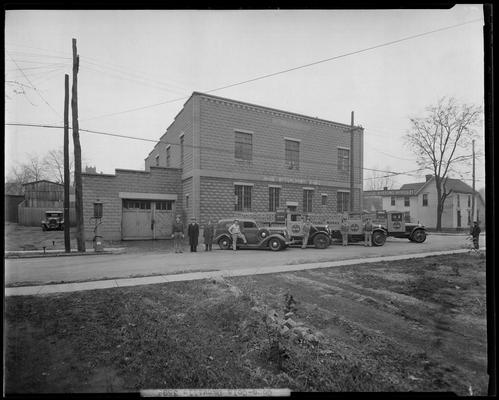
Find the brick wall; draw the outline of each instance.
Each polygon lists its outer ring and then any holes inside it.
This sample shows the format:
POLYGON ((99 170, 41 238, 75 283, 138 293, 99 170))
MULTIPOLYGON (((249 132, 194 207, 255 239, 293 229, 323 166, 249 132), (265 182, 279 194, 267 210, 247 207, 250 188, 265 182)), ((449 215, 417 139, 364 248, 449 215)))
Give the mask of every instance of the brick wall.
POLYGON ((156 144, 145 160, 145 170, 149 170, 150 167, 156 165, 156 156, 159 155, 159 165, 166 168, 166 147, 170 143, 170 167, 178 168, 182 168, 180 152, 180 142, 179 135, 184 132, 184 160, 183 167, 185 172, 192 170, 193 155, 193 98, 191 97, 185 104, 183 108, 175 118, 174 122, 168 127, 166 133, 160 138, 161 142, 156 144))
MULTIPOLYGON (((151 167, 149 172, 116 169, 116 175, 92 174, 82 174, 83 190, 83 198, 85 233, 86 239, 91 240, 93 236, 93 221, 89 221, 93 214, 93 203, 98 200, 103 202, 103 217, 100 232, 105 240, 121 240, 122 199, 117 195, 121 192, 176 194, 181 193, 181 169, 171 168, 151 167)), ((178 211, 183 209, 183 199, 179 196, 175 206, 178 211)))
POLYGON ((182 190, 178 193, 182 193, 183 208, 181 213, 184 223, 188 223, 193 215, 193 204, 192 178, 187 178, 182 183, 182 190), (186 204, 186 198, 187 194, 189 197, 189 205, 186 204))
MULTIPOLYGON (((348 125, 330 123, 325 121, 243 104, 233 101, 225 101, 206 96, 200 95, 200 122, 201 156, 200 169, 234 172, 251 172, 258 175, 275 175, 293 178, 308 179, 338 180, 350 184, 350 173, 339 173, 337 168, 338 158, 338 146, 350 149, 350 129, 348 125), (237 161, 234 156, 234 132, 239 129, 252 132, 253 156, 252 161, 237 161), (299 170, 289 170, 285 164, 285 137, 301 140, 300 145, 300 161, 299 170)), ((363 132, 360 128, 354 136, 355 183, 361 185, 363 180, 362 167, 362 150, 363 132)))

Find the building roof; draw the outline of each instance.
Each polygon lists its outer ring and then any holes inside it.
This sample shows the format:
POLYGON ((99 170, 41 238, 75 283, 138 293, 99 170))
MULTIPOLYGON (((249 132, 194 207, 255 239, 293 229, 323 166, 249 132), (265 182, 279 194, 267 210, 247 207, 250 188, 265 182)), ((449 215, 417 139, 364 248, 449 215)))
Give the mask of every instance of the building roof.
MULTIPOLYGON (((456 193, 466 193, 473 194, 473 189, 469 185, 458 179, 447 178, 445 182, 445 186, 447 191, 452 191, 456 193)), ((422 185, 417 189, 416 194, 422 190, 426 186, 435 181, 433 176, 431 179, 425 182, 421 183, 417 183, 414 185, 422 185)))
POLYGON ((55 185, 64 186, 63 184, 47 180, 43 179, 41 180, 40 180, 24 183, 23 186, 30 185, 37 183, 44 182, 49 183, 55 185))
POLYGON ((400 190, 413 190, 416 192, 424 186, 426 182, 422 182, 420 183, 413 183, 405 184, 400 187, 400 190))

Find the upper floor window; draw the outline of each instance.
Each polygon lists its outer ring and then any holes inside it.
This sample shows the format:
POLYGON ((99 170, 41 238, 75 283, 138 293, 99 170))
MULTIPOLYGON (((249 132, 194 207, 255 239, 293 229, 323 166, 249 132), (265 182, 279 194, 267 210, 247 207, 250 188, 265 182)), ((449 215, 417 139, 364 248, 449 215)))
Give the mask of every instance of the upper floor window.
POLYGON ((280 188, 278 187, 269 187, 269 211, 275 211, 279 208, 280 204, 280 188))
POLYGON ((299 170, 299 150, 300 142, 293 140, 285 139, 285 157, 286 167, 289 169, 294 169, 299 170))
POLYGON ((422 206, 428 206, 428 194, 423 194, 422 199, 422 206))
POLYGON ((166 149, 166 167, 170 167, 171 153, 171 149, 169 145, 166 149))
POLYGON ((307 213, 312 212, 313 191, 313 190, 308 189, 304 189, 303 192, 303 212, 307 213))
POLYGON ((235 185, 235 211, 251 211, 252 190, 252 186, 240 185, 235 185))
POLYGON ((410 205, 410 198, 409 196, 405 196, 404 199, 404 205, 405 207, 409 207, 410 205))
POLYGON ((180 159, 181 165, 183 165, 184 159, 184 135, 181 135, 180 138, 180 159))
POLYGON ((395 206, 396 203, 395 198, 394 196, 391 196, 391 206, 395 206))
POLYGON ((457 207, 460 207, 460 196, 461 195, 457 194, 457 207))
POLYGON ((158 166, 159 166, 159 155, 156 155, 155 158, 155 165, 158 166))
POLYGON ((327 194, 322 194, 321 197, 321 205, 325 206, 326 204, 327 206, 327 194))
POLYGON ((341 172, 349 172, 350 170, 350 150, 348 149, 338 148, 338 171, 341 172))
POLYGON ((471 195, 468 195, 468 207, 471 207, 471 195))
POLYGON ((345 212, 349 210, 350 193, 348 192, 337 192, 337 213, 341 213, 345 212))
POLYGON ((243 160, 252 160, 252 134, 250 133, 239 132, 235 132, 235 158, 243 160))

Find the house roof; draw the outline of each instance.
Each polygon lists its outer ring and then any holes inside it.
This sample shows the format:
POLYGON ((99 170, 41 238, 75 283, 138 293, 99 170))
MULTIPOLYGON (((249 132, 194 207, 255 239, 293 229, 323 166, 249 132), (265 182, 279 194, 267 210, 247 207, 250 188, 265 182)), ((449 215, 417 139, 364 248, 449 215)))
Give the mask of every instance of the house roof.
POLYGON ((56 185, 62 186, 64 185, 56 182, 55 182, 43 179, 41 180, 40 180, 24 183, 23 186, 29 185, 41 182, 45 182, 56 185))
POLYGON ((400 190, 413 190, 417 192, 420 189, 424 186, 426 182, 423 182, 419 183, 413 183, 405 184, 400 187, 400 190))
MULTIPOLYGON (((445 186, 447 191, 451 191, 458 193, 466 193, 473 194, 473 189, 469 185, 458 179, 447 178, 445 182, 445 186)), ((422 189, 435 181, 433 176, 431 179, 427 181, 422 183, 408 184, 409 185, 420 185, 419 189, 416 189, 416 193, 420 192, 422 189)))

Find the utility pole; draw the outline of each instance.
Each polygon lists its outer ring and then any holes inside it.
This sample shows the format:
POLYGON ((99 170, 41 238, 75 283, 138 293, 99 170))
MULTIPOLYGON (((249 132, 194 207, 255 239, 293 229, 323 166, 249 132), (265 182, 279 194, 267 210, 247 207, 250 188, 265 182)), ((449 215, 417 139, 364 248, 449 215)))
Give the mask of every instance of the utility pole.
POLYGON ((70 215, 69 211, 70 205, 70 196, 69 191, 70 183, 69 160, 69 95, 69 75, 65 73, 65 86, 64 109, 64 236, 65 252, 69 253, 71 251, 70 236, 70 215))
POLYGON ((353 155, 354 149, 354 111, 351 111, 351 130, 350 153, 350 208, 350 212, 354 210, 353 206, 354 202, 354 159, 353 155))
POLYGON ((83 217, 83 206, 81 172, 81 149, 79 137, 78 111, 77 92, 77 77, 79 66, 79 57, 77 54, 76 39, 72 38, 73 62, 73 74, 72 97, 71 103, 72 109, 73 143, 74 141, 75 183, 75 204, 77 233, 77 248, 79 252, 85 252, 84 222, 83 217))
POLYGON ((475 216, 474 218, 475 212, 475 141, 473 138, 472 145, 473 164, 472 181, 472 192, 473 190, 472 199, 472 209, 471 214, 472 218, 471 223, 473 223, 475 216))

